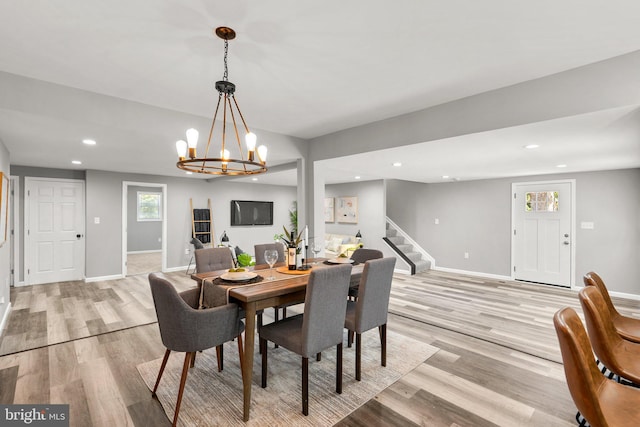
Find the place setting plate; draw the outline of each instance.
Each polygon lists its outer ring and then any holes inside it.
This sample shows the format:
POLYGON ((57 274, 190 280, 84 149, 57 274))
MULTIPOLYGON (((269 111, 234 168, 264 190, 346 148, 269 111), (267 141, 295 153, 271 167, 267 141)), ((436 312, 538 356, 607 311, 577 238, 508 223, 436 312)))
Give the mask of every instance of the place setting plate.
POLYGON ((228 272, 221 275, 220 279, 227 281, 234 282, 241 282, 250 280, 255 278, 259 275, 254 272, 228 272))
POLYGON ((354 260, 350 258, 344 258, 339 257, 335 258, 332 258, 327 260, 326 262, 332 264, 350 264, 354 263, 354 260))

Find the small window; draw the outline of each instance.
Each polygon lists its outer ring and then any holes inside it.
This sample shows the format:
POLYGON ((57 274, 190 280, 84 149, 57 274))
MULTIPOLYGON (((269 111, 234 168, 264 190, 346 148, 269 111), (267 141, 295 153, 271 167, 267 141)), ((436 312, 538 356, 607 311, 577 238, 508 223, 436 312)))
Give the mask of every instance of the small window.
POLYGON ((550 191, 545 192, 527 192, 525 195, 525 212, 558 212, 558 192, 550 191))
POLYGON ((162 193, 152 192, 147 192, 137 191, 137 221, 162 221, 162 193))

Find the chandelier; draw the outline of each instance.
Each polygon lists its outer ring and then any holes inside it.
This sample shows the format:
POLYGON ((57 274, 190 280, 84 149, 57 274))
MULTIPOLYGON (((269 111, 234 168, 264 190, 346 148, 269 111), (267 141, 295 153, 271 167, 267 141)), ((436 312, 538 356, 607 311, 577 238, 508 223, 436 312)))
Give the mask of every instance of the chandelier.
POLYGON ((213 118, 205 151, 204 157, 197 157, 196 149, 199 132, 193 128, 186 131, 187 142, 181 140, 176 142, 176 147, 179 159, 177 163, 178 168, 191 172, 218 175, 247 175, 263 173, 267 171, 266 163, 267 149, 263 144, 256 149, 256 135, 250 131, 239 107, 235 94, 235 85, 228 80, 227 56, 228 52, 228 41, 236 37, 235 31, 227 27, 218 27, 215 31, 216 35, 224 40, 224 72, 222 80, 215 83, 215 87, 218 92, 218 100, 213 118), (221 109, 222 117, 221 145, 219 157, 209 157, 210 148, 215 154, 212 142, 216 120, 221 109), (245 157, 239 134, 237 118, 239 118, 245 131, 245 140, 247 153, 245 157), (228 146, 227 138, 237 141, 237 154, 232 140, 228 146), (233 130, 226 128, 228 119, 233 126, 233 130), (232 158, 231 151, 227 148, 233 148, 234 155, 232 158))

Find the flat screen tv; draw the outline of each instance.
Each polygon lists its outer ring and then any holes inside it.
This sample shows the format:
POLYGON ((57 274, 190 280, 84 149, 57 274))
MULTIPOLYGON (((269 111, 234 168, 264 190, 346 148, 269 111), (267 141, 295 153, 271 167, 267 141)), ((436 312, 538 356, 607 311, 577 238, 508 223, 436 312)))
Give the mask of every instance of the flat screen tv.
POLYGON ((257 201, 250 201, 232 200, 230 216, 231 220, 231 226, 244 226, 267 225, 273 225, 273 202, 257 201))

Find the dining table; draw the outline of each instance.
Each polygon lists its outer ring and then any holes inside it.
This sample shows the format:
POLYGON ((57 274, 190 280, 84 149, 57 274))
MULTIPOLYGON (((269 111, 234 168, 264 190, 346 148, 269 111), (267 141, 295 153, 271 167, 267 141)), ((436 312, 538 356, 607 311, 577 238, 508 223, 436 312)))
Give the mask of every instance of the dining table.
MULTIPOLYGON (((249 280, 235 282, 222 279, 229 271, 223 270, 192 274, 191 278, 195 280, 200 287, 200 298, 201 306, 206 307, 216 306, 228 303, 237 303, 245 312, 245 322, 244 353, 241 365, 243 386, 243 421, 248 421, 250 417, 250 409, 255 345, 256 315, 260 310, 285 304, 304 302, 307 284, 312 270, 322 268, 330 268, 335 264, 325 258, 309 259, 308 270, 289 270, 286 264, 282 263, 276 264, 271 271, 268 265, 261 265, 245 268, 246 272, 256 273, 256 277, 249 280)), ((352 266, 352 279, 362 274, 364 264, 359 264, 348 261, 352 266)))

